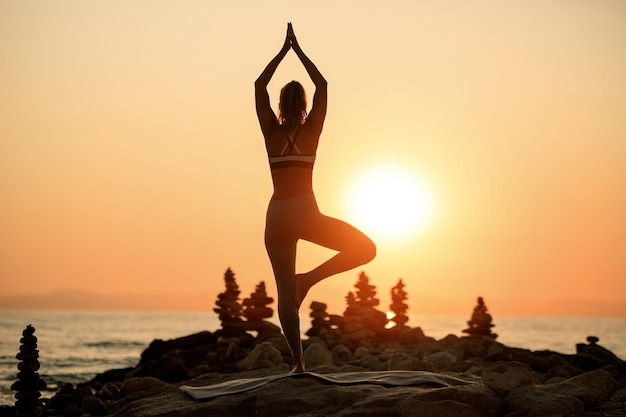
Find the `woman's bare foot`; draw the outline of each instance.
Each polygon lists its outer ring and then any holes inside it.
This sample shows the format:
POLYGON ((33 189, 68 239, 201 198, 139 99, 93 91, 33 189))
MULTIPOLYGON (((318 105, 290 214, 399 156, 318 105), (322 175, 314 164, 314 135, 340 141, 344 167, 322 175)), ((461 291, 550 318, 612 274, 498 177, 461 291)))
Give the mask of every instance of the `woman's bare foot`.
POLYGON ((296 274, 295 281, 295 288, 294 301, 298 310, 299 310, 301 305, 305 298, 309 290, 314 284, 314 282, 311 282, 307 274, 296 274))
POLYGON ((305 369, 303 367, 299 366, 295 366, 291 371, 290 373, 301 373, 305 372, 305 369))
POLYGON ((301 373, 305 372, 304 362, 302 358, 299 360, 295 360, 295 365, 293 369, 292 369, 290 373, 301 373))

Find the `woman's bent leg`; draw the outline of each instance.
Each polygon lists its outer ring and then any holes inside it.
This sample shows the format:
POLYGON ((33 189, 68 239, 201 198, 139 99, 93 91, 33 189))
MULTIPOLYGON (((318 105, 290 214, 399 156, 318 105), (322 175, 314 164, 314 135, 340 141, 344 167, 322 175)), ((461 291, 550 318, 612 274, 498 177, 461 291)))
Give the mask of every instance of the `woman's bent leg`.
POLYGON ((304 240, 338 251, 333 257, 307 273, 298 275, 296 282, 296 301, 298 308, 311 287, 316 283, 330 276, 350 270, 371 261, 376 256, 376 246, 367 236, 354 227, 340 220, 319 214, 315 221, 307 222, 300 236, 304 240))

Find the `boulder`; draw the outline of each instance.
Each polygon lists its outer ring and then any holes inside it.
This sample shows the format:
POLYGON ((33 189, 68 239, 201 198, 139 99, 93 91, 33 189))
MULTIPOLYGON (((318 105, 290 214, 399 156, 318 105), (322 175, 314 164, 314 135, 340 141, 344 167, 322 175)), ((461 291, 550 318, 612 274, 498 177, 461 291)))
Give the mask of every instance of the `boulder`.
POLYGON ((577 398, 565 395, 551 393, 532 385, 523 385, 514 389, 505 396, 505 403, 510 415, 529 417, 566 416, 578 415, 584 412, 584 403, 577 398))
POLYGON ((534 378, 531 370, 527 365, 517 362, 499 362, 483 370, 482 379, 486 386, 490 388, 500 395, 505 395, 517 387, 534 383, 534 378))
POLYGON ((256 345, 254 348, 244 359, 237 363, 237 368, 241 371, 248 371, 256 369, 278 367, 284 363, 282 355, 278 349, 274 348, 271 344, 265 342, 256 345))
POLYGON ((309 345, 304 352, 304 356, 305 362, 307 369, 314 368, 321 366, 333 366, 333 355, 323 344, 319 343, 314 343, 309 345))
POLYGON ((441 351, 443 352, 438 352, 432 353, 424 357, 424 360, 434 365, 435 368, 440 371, 448 367, 457 360, 456 356, 452 353, 445 351, 441 351))
POLYGON ((554 367, 547 372, 544 377, 544 382, 549 382, 555 379, 565 380, 584 373, 585 372, 580 369, 570 365, 566 365, 562 366, 560 365, 554 367))
POLYGON ((372 354, 368 354, 368 355, 363 356, 359 359, 359 363, 361 367, 365 368, 371 371, 381 370, 381 362, 378 357, 378 356, 372 354))
POLYGON ((165 341, 158 339, 153 341, 146 350, 142 351, 140 364, 160 359, 163 356, 173 351, 180 350, 184 350, 197 347, 210 345, 216 341, 216 335, 206 331, 205 331, 171 340, 165 341))
POLYGON ((453 400, 445 400, 432 402, 428 401, 422 401, 418 399, 410 398, 401 403, 398 409, 401 417, 482 417, 481 414, 470 406, 453 400))
POLYGON ((370 350, 364 347, 358 347, 354 352, 354 357, 357 359, 359 359, 366 355, 370 354, 370 350))
POLYGON ((600 370, 596 370, 571 378, 560 383, 540 385, 539 388, 544 391, 553 394, 560 394, 575 397, 582 401, 587 409, 597 406, 611 399, 617 388, 617 383, 608 371, 600 370))
POLYGON ((394 353, 391 357, 388 362, 387 370, 402 370, 423 371, 427 371, 434 372, 433 366, 428 363, 422 360, 408 355, 403 353, 394 353))
POLYGON ((93 416, 102 416, 106 414, 106 406, 102 400, 94 396, 86 396, 82 398, 80 408, 86 411, 93 416))
POLYGON ((576 344, 577 353, 571 359, 572 364, 586 371, 590 371, 611 365, 624 375, 626 375, 626 363, 619 358, 612 352, 598 344, 599 339, 594 336, 590 336, 586 339, 590 344, 576 344))
POLYGON ((491 390, 487 388, 482 384, 473 384, 443 388, 428 390, 424 390, 412 396, 412 399, 429 402, 434 402, 448 400, 455 401, 470 406, 475 410, 483 417, 497 417, 501 416, 504 408, 504 401, 491 390))
POLYGON ((122 384, 120 388, 120 395, 124 397, 136 392, 155 388, 166 387, 170 385, 156 378, 147 376, 148 377, 134 377, 126 379, 122 384))
POLYGON ((352 353, 349 348, 342 344, 339 344, 332 348, 331 352, 333 356, 338 362, 347 363, 353 360, 353 356, 352 353))
POLYGON ((141 365, 132 372, 131 372, 129 376, 134 377, 140 377, 149 376, 154 377, 166 382, 171 383, 179 382, 188 378, 188 370, 184 362, 184 358, 181 356, 179 351, 162 356, 156 363, 148 363, 141 365))
POLYGON ((120 396, 120 387, 117 383, 110 382, 101 387, 97 393, 97 397, 106 400, 117 400, 120 396))

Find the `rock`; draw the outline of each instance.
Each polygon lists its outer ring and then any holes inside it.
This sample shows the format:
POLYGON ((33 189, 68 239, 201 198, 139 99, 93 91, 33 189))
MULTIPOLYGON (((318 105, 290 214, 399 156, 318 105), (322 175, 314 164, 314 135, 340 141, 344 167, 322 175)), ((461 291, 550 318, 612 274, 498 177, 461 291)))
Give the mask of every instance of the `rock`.
POLYGON ((340 344, 332 348, 331 352, 333 356, 338 362, 347 363, 353 360, 353 356, 351 351, 345 346, 346 345, 340 344))
POLYGON ((451 364, 445 368, 446 373, 447 372, 466 373, 470 374, 471 373, 475 373, 474 370, 480 370, 479 373, 481 375, 483 371, 483 368, 476 365, 476 363, 467 361, 458 361, 451 364))
POLYGON ((231 360, 235 359, 237 357, 240 350, 239 343, 234 342, 230 342, 226 350, 225 354, 225 358, 231 360))
POLYGON ((545 375, 545 382, 550 382, 550 380, 555 379, 565 380, 584 373, 581 369, 568 365, 560 366, 560 365, 554 367, 548 371, 545 375))
POLYGON ((507 353, 504 347, 497 343, 491 343, 487 348, 486 355, 485 359, 493 362, 505 361, 510 358, 507 358, 507 353))
POLYGON ((264 368, 278 367, 284 363, 281 353, 269 343, 264 342, 256 345, 252 351, 242 360, 235 366, 241 371, 247 371, 264 368))
POLYGON ((207 331, 197 333, 171 340, 165 341, 158 339, 153 341, 146 350, 142 351, 140 364, 159 360, 162 357, 173 351, 191 349, 196 347, 209 345, 216 342, 217 336, 207 331))
POLYGON ((80 408, 86 411, 93 416, 101 416, 105 415, 107 410, 105 404, 99 398, 92 396, 83 397, 80 408))
POLYGON ((282 334, 278 337, 273 337, 266 340, 264 342, 268 343, 275 348, 283 355, 287 357, 291 357, 290 349, 285 339, 282 335, 282 334))
POLYGON ((406 331, 401 332, 398 336, 399 341, 405 343, 409 343, 413 344, 431 340, 435 339, 430 338, 425 335, 423 331, 420 327, 415 327, 417 328, 412 328, 406 331))
MULTIPOLYGON (((618 385, 611 373, 604 369, 600 369, 573 377, 568 380, 568 382, 581 385, 583 386, 597 389, 598 391, 594 396, 598 403, 605 401, 611 398, 616 391, 618 385)), ((623 378, 621 382, 626 382, 623 378)))
POLYGON ((482 379, 486 386, 493 390, 500 395, 504 395, 517 387, 534 383, 534 378, 531 370, 527 365, 517 362, 499 362, 485 369, 482 374, 482 379))
POLYGON ((582 401, 586 408, 591 408, 599 405, 611 399, 617 388, 617 383, 607 371, 601 370, 596 370, 569 379, 561 383, 553 384, 547 384, 540 387, 545 391, 552 393, 560 393, 575 397, 582 401))
POLYGON ((357 359, 361 359, 363 356, 371 354, 368 348, 362 346, 357 348, 356 348, 354 352, 354 358, 357 359))
POLYGON ((158 379, 153 377, 133 377, 125 380, 122 384, 120 388, 120 394, 124 397, 136 392, 155 388, 166 387, 170 385, 158 379))
POLYGON ((576 348, 577 352, 571 360, 571 364, 586 371, 590 371, 602 368, 602 367, 612 365, 620 372, 626 376, 626 363, 617 357, 614 353, 603 347, 597 344, 598 338, 590 335, 587 339, 590 343, 588 345, 582 344, 577 344, 576 348))
POLYGON ((360 318, 354 318, 350 317, 347 319, 344 318, 344 324, 342 328, 342 333, 347 334, 354 333, 362 330, 364 327, 360 318))
POLYGON ((56 411, 65 411, 68 407, 73 406, 77 407, 80 403, 82 399, 76 389, 70 384, 64 384, 56 395, 49 400, 48 405, 49 407, 56 411))
POLYGON ((584 412, 584 403, 577 398, 565 395, 550 393, 531 385, 524 385, 513 389, 505 398, 505 402, 507 409, 511 415, 519 416, 532 417, 561 416, 565 417, 568 416, 578 415, 584 412))
POLYGON ((361 367, 365 368, 371 371, 381 370, 380 369, 381 365, 380 361, 376 355, 368 354, 369 355, 362 356, 359 361, 361 367))
POLYGON ((269 337, 274 337, 277 335, 281 335, 282 330, 280 327, 273 323, 267 321, 263 321, 262 324, 257 331, 259 332, 259 338, 263 335, 267 334, 266 338, 269 337))
POLYGON ((387 370, 402 370, 423 371, 427 371, 434 372, 433 366, 422 360, 408 355, 403 353, 396 353, 391 356, 388 363, 387 370))
POLYGON ((102 387, 96 394, 98 398, 105 400, 117 400, 120 396, 120 387, 116 383, 110 382, 102 387))
POLYGON ((67 407, 62 410, 61 415, 65 417, 85 417, 90 415, 86 414, 86 410, 84 410, 77 405, 73 404, 69 404, 67 407))
POLYGON ((430 354, 424 357, 424 360, 434 365, 435 368, 440 371, 446 368, 456 361, 456 356, 452 353, 445 351, 441 351, 443 352, 438 352, 430 354))
POLYGON ((304 353, 305 364, 307 369, 312 368, 323 366, 333 366, 333 355, 323 344, 319 343, 313 343, 307 347, 304 353))
POLYGON ((445 400, 433 402, 422 401, 409 398, 401 403, 399 407, 398 407, 401 417, 481 417, 481 414, 470 406, 453 400, 445 400))
POLYGON ((137 368, 135 371, 131 372, 129 376, 134 377, 140 377, 149 376, 154 377, 169 383, 175 383, 187 379, 189 375, 188 370, 184 362, 184 358, 180 356, 180 352, 176 351, 164 356, 158 361, 159 362, 146 364, 137 368))
POLYGON ((528 358, 525 362, 536 372, 545 373, 551 369, 558 366, 568 366, 568 361, 563 356, 552 352, 546 351, 541 351, 530 354, 528 358))
POLYGON ((364 347, 358 347, 354 352, 354 358, 359 359, 364 356, 369 354, 370 353, 368 349, 364 347))
POLYGON ((475 410, 483 417, 500 417, 504 408, 504 401, 491 390, 487 388, 482 384, 477 383, 463 386, 459 386, 428 390, 424 390, 412 396, 413 399, 423 401, 430 402, 450 400, 471 406, 475 410))

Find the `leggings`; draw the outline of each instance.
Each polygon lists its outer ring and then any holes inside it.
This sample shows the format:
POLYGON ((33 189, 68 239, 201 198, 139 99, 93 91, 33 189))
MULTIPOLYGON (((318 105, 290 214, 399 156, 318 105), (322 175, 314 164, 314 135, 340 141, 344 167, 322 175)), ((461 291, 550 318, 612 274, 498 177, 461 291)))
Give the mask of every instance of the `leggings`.
POLYGON ((277 284, 278 296, 278 312, 285 336, 295 359, 302 360, 298 310, 300 300, 295 300, 296 280, 307 276, 307 285, 311 285, 329 276, 346 271, 368 262, 375 256, 376 248, 370 239, 354 227, 344 222, 320 213, 313 194, 303 194, 293 198, 282 200, 270 200, 266 218, 265 241, 266 249, 271 262, 277 284), (296 276, 296 246, 300 238, 339 252, 322 264, 302 276, 296 276))
POLYGON ((294 244, 300 239, 305 239, 309 233, 325 216, 321 214, 318 208, 316 200, 313 194, 303 194, 289 199, 279 200, 271 200, 268 207, 266 219, 265 242, 268 253, 276 246, 280 248, 285 245, 294 244))

